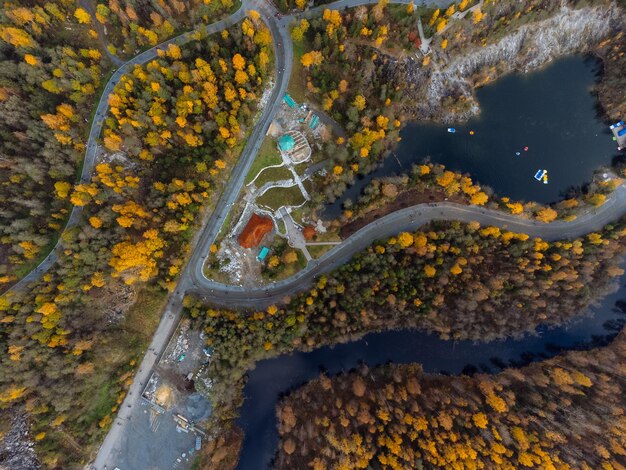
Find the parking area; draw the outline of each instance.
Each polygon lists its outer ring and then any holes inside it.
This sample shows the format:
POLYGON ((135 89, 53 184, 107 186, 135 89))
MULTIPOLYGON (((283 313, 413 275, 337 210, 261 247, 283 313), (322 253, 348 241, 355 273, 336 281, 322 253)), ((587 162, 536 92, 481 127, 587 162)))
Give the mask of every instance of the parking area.
POLYGON ((211 414, 211 404, 205 396, 195 391, 195 381, 198 373, 209 360, 209 351, 204 349, 204 341, 199 331, 191 330, 189 319, 183 319, 171 339, 164 353, 154 369, 150 379, 143 391, 139 404, 129 418, 119 445, 109 461, 112 465, 108 470, 144 470, 189 469, 195 458, 197 447, 204 445, 205 437, 202 427, 211 414))

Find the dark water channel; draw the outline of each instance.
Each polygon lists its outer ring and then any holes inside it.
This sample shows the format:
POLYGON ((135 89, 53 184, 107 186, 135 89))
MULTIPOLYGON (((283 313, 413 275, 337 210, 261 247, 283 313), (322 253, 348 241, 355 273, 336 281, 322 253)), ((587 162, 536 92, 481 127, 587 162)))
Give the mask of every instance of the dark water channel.
MULTIPOLYGON (((342 199, 328 206, 325 216, 331 218, 339 214, 344 198, 354 199, 372 178, 400 174, 428 156, 454 170, 470 173, 475 180, 515 199, 548 202, 558 200, 566 189, 588 182, 597 167, 610 164, 617 151, 608 129, 596 114, 596 100, 589 92, 599 73, 598 61, 576 56, 558 60, 543 70, 527 75, 510 75, 478 91, 477 95, 482 111, 480 116, 463 125, 456 125, 456 134, 448 133, 445 127, 432 125, 410 125, 402 132, 403 139, 393 155, 386 159, 380 168, 351 187, 342 199), (539 168, 549 171, 549 184, 545 185, 532 178, 539 168)), ((309 353, 298 353, 260 362, 249 376, 239 423, 246 433, 239 470, 260 470, 268 467, 277 449, 275 407, 280 396, 316 377, 324 370, 333 375, 354 368, 361 362, 373 367, 387 363, 421 363, 426 371, 454 374, 479 371, 496 372, 507 366, 518 366, 553 356, 563 350, 604 344, 617 334, 626 321, 626 276, 622 276, 619 291, 606 297, 589 315, 568 326, 550 330, 540 327, 535 334, 519 340, 497 341, 483 344, 466 341, 445 341, 423 332, 408 330, 371 334, 351 343, 321 348, 309 353)))
POLYGON ((601 63, 591 57, 573 56, 557 60, 545 68, 528 74, 510 74, 487 86, 478 89, 476 94, 481 110, 480 115, 463 124, 451 125, 457 132, 453 134, 448 132, 446 126, 430 124, 410 124, 401 131, 402 141, 378 169, 353 184, 341 198, 326 207, 323 217, 330 219, 340 216, 345 199, 355 200, 372 179, 401 174, 428 157, 434 162, 443 164, 449 169, 470 174, 474 181, 493 188, 498 194, 517 200, 533 200, 544 203, 557 202, 568 188, 580 186, 590 181, 595 169, 610 164, 618 152, 607 125, 598 117, 596 97, 589 92, 599 77, 601 63), (538 169, 548 169, 548 184, 542 184, 533 178, 538 169))
POLYGON ((363 363, 371 367, 388 363, 421 363, 426 372, 453 374, 479 372, 495 373, 508 366, 521 366, 531 362, 551 357, 564 350, 589 348, 606 344, 619 332, 626 322, 626 274, 620 280, 620 289, 615 293, 605 297, 599 305, 590 309, 590 314, 567 326, 551 329, 540 327, 535 333, 518 340, 511 339, 486 343, 476 343, 469 341, 447 341, 430 334, 413 330, 404 330, 370 334, 358 341, 319 349, 308 353, 297 353, 259 362, 254 370, 250 372, 245 391, 245 400, 238 423, 246 432, 239 466, 239 470, 261 470, 268 467, 277 449, 278 439, 276 428, 275 409, 277 402, 282 395, 316 377, 324 370, 331 375, 350 370, 363 363))

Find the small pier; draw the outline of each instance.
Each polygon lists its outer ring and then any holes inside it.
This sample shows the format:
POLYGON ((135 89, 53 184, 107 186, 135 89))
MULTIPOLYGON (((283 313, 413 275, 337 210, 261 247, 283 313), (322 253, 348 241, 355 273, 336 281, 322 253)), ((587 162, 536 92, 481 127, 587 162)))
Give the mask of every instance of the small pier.
POLYGON ((618 146, 618 150, 626 149, 626 125, 623 120, 619 122, 610 126, 618 146))

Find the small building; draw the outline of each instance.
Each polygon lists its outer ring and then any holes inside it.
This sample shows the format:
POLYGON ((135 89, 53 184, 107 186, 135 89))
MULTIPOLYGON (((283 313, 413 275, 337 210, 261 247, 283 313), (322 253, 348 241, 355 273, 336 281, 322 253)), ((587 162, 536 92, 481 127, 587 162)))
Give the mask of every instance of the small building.
POLYGON ((319 122, 319 116, 315 114, 314 114, 309 125, 309 127, 313 130, 318 126, 319 122))
POLYGON ((264 236, 272 231, 274 227, 272 219, 268 217, 261 216, 255 213, 253 213, 243 230, 238 237, 238 243, 244 248, 253 248, 259 245, 264 236))
POLYGON ((610 126, 611 131, 613 132, 614 138, 617 142, 618 150, 626 149, 626 125, 623 120, 619 122, 610 126))
POLYGON ((257 258, 259 261, 263 261, 267 256, 269 253, 269 248, 262 246, 259 254, 257 257, 257 258))
POLYGON ((281 154, 286 156, 295 164, 301 163, 309 160, 311 156, 311 149, 305 136, 300 132, 292 130, 280 137, 277 142, 278 149, 280 150, 281 154))
POLYGON ((295 108, 297 103, 295 101, 289 94, 285 94, 283 98, 283 101, 291 108, 295 108))

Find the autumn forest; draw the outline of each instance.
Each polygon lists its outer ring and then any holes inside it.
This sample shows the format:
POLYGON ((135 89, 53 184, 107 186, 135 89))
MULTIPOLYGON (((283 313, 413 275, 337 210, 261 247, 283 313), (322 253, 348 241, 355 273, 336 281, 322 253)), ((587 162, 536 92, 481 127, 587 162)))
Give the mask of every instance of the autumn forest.
MULTIPOLYGON (((248 375, 258 361, 352 341, 370 333, 409 329, 431 333, 446 341, 471 340, 480 344, 533 334, 538 327, 555 328, 575 322, 594 304, 623 283, 626 227, 622 205, 626 160, 615 157, 606 177, 552 204, 512 199, 430 159, 415 164, 393 179, 375 179, 331 221, 321 217, 325 205, 336 200, 358 179, 375 170, 400 141, 400 131, 408 122, 423 120, 439 124, 468 119, 475 106, 473 90, 517 68, 502 57, 443 80, 448 64, 567 11, 594 9, 607 14, 606 31, 566 52, 593 54, 604 66, 594 90, 601 118, 608 123, 626 115, 626 28, 624 2, 569 0, 465 0, 442 7, 380 1, 345 9, 321 8, 318 15, 301 12, 329 2, 292 0, 5 0, 0 7, 0 349, 0 467, 19 462, 26 468, 81 468, 93 462, 126 397, 162 317, 180 315, 203 340, 200 349, 208 358, 188 388, 211 400, 211 416, 202 424, 203 446, 191 468, 236 469, 245 434, 238 424, 248 375), (285 94, 272 98, 286 68, 284 90, 319 114, 331 129, 312 149, 317 172, 308 182, 313 225, 341 239, 318 242, 331 252, 380 219, 410 205, 448 203, 484 216, 488 223, 437 218, 368 242, 340 263, 298 257, 294 243, 283 241, 266 262, 266 298, 242 307, 226 297, 231 286, 178 288, 205 231, 223 235, 232 215, 227 212, 216 227, 208 226, 234 182, 246 152, 255 159, 274 112, 285 94), (301 261, 303 274, 296 288, 274 295, 272 283, 287 265, 296 272, 301 261), (566 227, 543 238, 506 227, 511 216, 532 227, 566 227), (18 422, 22 423, 31 461, 9 439, 18 422), (575 232, 570 223, 598 219, 597 228, 575 232), (286 48, 293 56, 293 65, 281 63, 286 48), (207 34, 207 26, 221 21, 217 33, 207 34), (178 312, 168 310, 179 297, 178 312)), ((279 469, 534 468, 626 469, 626 337, 623 332, 600 348, 561 353, 549 359, 492 373, 449 375, 426 373, 420 364, 364 366, 336 375, 324 375, 282 394, 274 413, 278 444, 272 466, 279 469)))

